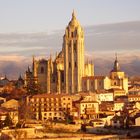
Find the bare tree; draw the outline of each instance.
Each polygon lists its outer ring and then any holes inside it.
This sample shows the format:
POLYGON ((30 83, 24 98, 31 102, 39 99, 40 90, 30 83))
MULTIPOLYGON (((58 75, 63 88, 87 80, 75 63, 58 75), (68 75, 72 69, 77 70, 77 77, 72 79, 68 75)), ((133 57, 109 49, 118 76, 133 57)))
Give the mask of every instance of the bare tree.
POLYGON ((21 127, 23 127, 25 123, 29 120, 34 119, 34 116, 33 107, 31 103, 27 104, 26 103, 25 101, 21 101, 19 107, 19 118, 21 125, 21 127))

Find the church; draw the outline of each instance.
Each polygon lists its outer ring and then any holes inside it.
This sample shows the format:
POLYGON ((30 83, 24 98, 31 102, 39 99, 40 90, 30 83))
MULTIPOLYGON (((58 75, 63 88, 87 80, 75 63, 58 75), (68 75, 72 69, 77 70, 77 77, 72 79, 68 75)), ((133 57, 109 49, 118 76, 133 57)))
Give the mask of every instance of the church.
POLYGON ((84 56, 85 58, 84 51, 84 31, 82 27, 77 19, 74 11, 73 11, 71 20, 65 30, 65 32, 63 38, 62 50, 57 54, 56 55, 54 61, 51 56, 48 60, 44 59, 36 60, 37 59, 33 56, 32 69, 31 71, 29 67, 25 74, 25 85, 26 87, 30 84, 34 82, 40 86, 40 90, 44 93, 58 93, 75 94, 81 92, 94 92, 98 90, 120 89, 124 91, 126 95, 128 91, 128 78, 123 71, 121 71, 117 57, 117 55, 115 60, 113 69, 110 72, 109 76, 95 76, 94 73, 94 65, 92 61, 90 62, 86 62, 85 64, 84 56))

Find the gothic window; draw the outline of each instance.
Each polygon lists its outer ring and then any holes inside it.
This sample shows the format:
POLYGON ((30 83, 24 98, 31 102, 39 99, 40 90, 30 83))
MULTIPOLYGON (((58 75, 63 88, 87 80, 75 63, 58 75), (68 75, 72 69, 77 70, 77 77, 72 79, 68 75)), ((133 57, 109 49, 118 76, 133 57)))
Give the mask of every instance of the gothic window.
POLYGON ((71 68, 71 62, 69 62, 69 68, 71 68))
POLYGON ((45 73, 44 72, 44 67, 41 67, 41 74, 45 73))
POLYGON ((74 43, 74 52, 76 52, 76 47, 77 49, 76 44, 76 40, 74 43))
POLYGON ((103 85, 102 84, 101 80, 100 82, 99 80, 99 86, 103 85))
POLYGON ((75 61, 75 67, 77 67, 77 63, 75 61))
POLYGON ((71 37, 74 37, 74 32, 71 32, 71 37))
POLYGON ((69 86, 69 90, 71 91, 71 86, 69 86))
POLYGON ((75 91, 77 91, 77 86, 75 86, 75 91))
POLYGON ((86 80, 84 83, 84 86, 86 86, 86 80))
POLYGON ((53 75, 53 83, 55 83, 55 77, 53 75))

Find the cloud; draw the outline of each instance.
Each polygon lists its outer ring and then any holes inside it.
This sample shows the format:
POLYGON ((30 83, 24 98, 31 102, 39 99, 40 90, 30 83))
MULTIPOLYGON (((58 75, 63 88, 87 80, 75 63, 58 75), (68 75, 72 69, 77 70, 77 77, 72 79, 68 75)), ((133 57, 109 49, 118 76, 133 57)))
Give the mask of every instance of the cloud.
MULTIPOLYGON (((90 58, 94 59, 95 66, 95 70, 96 74, 108 74, 112 67, 114 60, 114 56, 117 51, 118 53, 120 62, 122 69, 128 73, 128 75, 139 75, 140 66, 139 68, 140 60, 139 54, 140 50, 140 21, 136 21, 132 22, 128 22, 112 24, 106 24, 95 26, 90 26, 84 27, 85 35, 85 52, 86 58, 90 58)), ((0 33, 0 74, 7 73, 11 77, 17 77, 19 72, 23 73, 29 64, 31 66, 32 55, 41 56, 39 57, 48 58, 50 54, 55 55, 55 51, 60 52, 62 48, 64 30, 58 30, 51 33, 44 32, 28 33, 0 33)))

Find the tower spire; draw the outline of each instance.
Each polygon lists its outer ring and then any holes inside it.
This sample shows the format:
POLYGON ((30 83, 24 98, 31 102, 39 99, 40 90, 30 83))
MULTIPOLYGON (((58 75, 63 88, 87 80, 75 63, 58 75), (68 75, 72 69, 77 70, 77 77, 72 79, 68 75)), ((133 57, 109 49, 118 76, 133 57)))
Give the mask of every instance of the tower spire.
POLYGON ((72 17, 73 19, 76 18, 75 10, 73 8, 72 17))
POLYGON ((120 71, 120 68, 118 60, 117 53, 115 53, 115 57, 117 57, 115 59, 113 71, 120 71))

